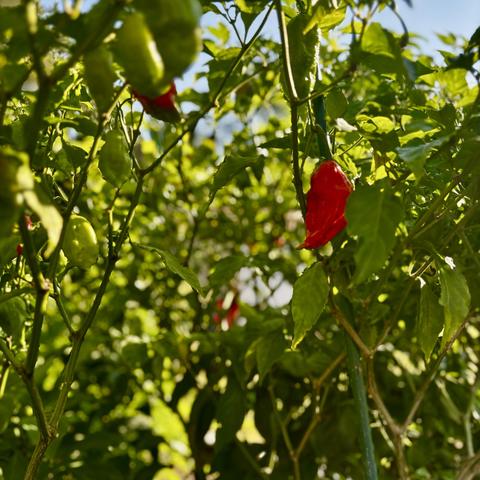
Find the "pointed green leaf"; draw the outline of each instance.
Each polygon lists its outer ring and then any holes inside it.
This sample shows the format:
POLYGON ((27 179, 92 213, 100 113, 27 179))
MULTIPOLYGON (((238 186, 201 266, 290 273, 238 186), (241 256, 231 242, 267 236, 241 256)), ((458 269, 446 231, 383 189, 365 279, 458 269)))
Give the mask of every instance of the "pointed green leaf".
POLYGON ((362 50, 369 53, 388 57, 395 58, 395 43, 392 34, 383 28, 381 24, 374 22, 366 29, 362 38, 361 45, 362 50))
POLYGON ((340 24, 344 19, 346 14, 346 5, 339 8, 326 8, 322 2, 318 2, 314 7, 312 17, 306 27, 303 33, 306 33, 316 26, 327 32, 332 29, 336 26, 340 24))
POLYGON ((304 271, 302 275, 298 278, 294 285, 291 305, 294 324, 294 338, 292 344, 292 348, 296 348, 306 334, 315 324, 318 320, 325 306, 328 297, 329 289, 328 279, 320 263, 316 263, 311 267, 304 271))
POLYGON ((467 316, 469 311, 471 298, 469 289, 465 277, 456 269, 452 269, 448 266, 441 268, 439 273, 440 277, 441 293, 439 302, 444 308, 444 314, 445 324, 442 342, 442 348, 450 340, 467 316))
POLYGON ((259 376, 259 381, 262 382, 265 376, 276 362, 282 357, 287 347, 287 343, 281 330, 277 330, 261 338, 260 338, 256 346, 256 359, 259 376))
POLYGON ((161 256, 164 261, 167 268, 173 273, 178 275, 192 287, 196 291, 201 295, 204 295, 204 291, 200 283, 198 278, 194 272, 190 269, 182 265, 176 257, 170 253, 164 250, 154 250, 161 256))
POLYGON ((244 392, 235 377, 229 377, 228 384, 225 392, 221 397, 217 409, 217 421, 221 424, 221 428, 217 432, 215 446, 217 452, 229 443, 234 440, 236 433, 242 425, 246 411, 245 398, 244 392))
POLYGON ((377 184, 373 186, 362 186, 358 188, 351 194, 347 203, 346 214, 349 235, 359 236, 359 246, 355 254, 356 270, 354 278, 355 283, 360 283, 383 267, 393 248, 395 241, 395 232, 398 225, 404 216, 404 212, 400 199, 396 197, 388 186, 377 184))
POLYGON ((440 147, 449 140, 449 137, 442 137, 429 142, 418 145, 401 147, 397 148, 397 152, 400 158, 405 161, 410 169, 417 179, 421 177, 424 172, 423 168, 429 156, 440 147))
POLYGON ((243 267, 249 265, 250 261, 249 257, 238 255, 231 255, 233 256, 226 257, 217 262, 212 272, 209 276, 209 283, 211 288, 217 288, 228 283, 235 274, 243 267))
POLYGON ((238 174, 250 166, 254 165, 259 159, 258 157, 227 157, 217 170, 214 176, 213 183, 211 189, 210 198, 212 201, 217 191, 225 186, 238 174))
POLYGON ((48 237, 48 245, 45 251, 45 257, 48 257, 52 253, 60 238, 60 234, 63 226, 63 221, 62 217, 53 203, 47 194, 40 185, 36 183, 33 190, 25 190, 24 195, 25 200, 28 205, 39 217, 43 227, 46 229, 48 237))
POLYGON ((439 335, 443 327, 443 312, 438 299, 426 283, 421 289, 420 296, 420 301, 416 329, 418 342, 428 361, 437 341, 439 335))

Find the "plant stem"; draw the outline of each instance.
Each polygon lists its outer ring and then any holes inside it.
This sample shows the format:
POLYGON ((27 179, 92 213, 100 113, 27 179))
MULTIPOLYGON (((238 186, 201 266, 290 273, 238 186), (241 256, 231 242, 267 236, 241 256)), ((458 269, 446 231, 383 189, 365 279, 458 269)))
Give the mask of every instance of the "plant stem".
POLYGON ((356 347, 351 338, 345 333, 345 338, 347 353, 347 363, 349 372, 350 382, 360 425, 360 441, 364 466, 365 479, 369 480, 377 480, 378 477, 374 449, 369 419, 369 415, 365 385, 363 379, 360 356, 356 347))
POLYGON ((281 417, 277 408, 275 393, 274 392, 273 387, 270 383, 268 389, 272 405, 274 416, 280 428, 281 434, 293 465, 294 480, 301 480, 301 476, 298 458, 296 452, 294 448, 287 429, 284 422, 281 417))
POLYGON ((287 98, 289 103, 291 115, 291 133, 293 180, 295 191, 302 215, 305 219, 306 211, 306 204, 303 189, 303 185, 299 161, 299 140, 298 117, 298 97, 295 84, 291 66, 288 36, 281 0, 275 0, 278 24, 280 34, 282 50, 282 62, 285 81, 287 88, 287 98))

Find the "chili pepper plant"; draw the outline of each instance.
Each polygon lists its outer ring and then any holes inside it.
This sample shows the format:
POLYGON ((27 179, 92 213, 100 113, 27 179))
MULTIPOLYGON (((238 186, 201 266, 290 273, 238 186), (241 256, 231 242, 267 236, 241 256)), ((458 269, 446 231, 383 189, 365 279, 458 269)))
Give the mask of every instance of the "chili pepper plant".
POLYGON ((245 479, 467 479, 479 474, 479 447, 480 170, 479 31, 438 35, 443 47, 438 55, 429 52, 400 16, 407 2, 375 0, 299 1, 116 0, 48 2, 0 1, 0 479, 62 479, 245 479), (387 13, 399 24, 392 31, 382 22, 387 13))

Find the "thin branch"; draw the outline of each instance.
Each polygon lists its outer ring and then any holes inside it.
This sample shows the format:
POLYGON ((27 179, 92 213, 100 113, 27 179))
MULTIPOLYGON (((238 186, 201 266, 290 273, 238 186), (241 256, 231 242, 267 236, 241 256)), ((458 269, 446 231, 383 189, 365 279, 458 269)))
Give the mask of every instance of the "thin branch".
POLYGON ((479 452, 470 458, 465 461, 461 469, 456 478, 456 480, 473 480, 476 476, 480 474, 480 452, 479 452))
POLYGON ((470 317, 467 317, 452 337, 443 348, 433 363, 429 367, 426 373, 423 381, 415 396, 411 407, 400 430, 403 432, 407 431, 408 427, 412 422, 416 413, 422 402, 430 384, 434 377, 444 357, 446 356, 453 344, 457 339, 467 324, 470 320, 470 317))
POLYGON ((281 417, 278 411, 276 403, 276 398, 273 390, 273 386, 270 384, 268 388, 269 393, 272 405, 274 416, 280 428, 281 434, 288 452, 293 464, 294 476, 294 480, 301 480, 301 477, 298 459, 287 429, 284 422, 281 417))
POLYGON ((373 359, 370 359, 367 364, 368 391, 389 431, 389 437, 393 445, 397 467, 398 475, 400 480, 408 480, 409 476, 408 469, 408 465, 406 461, 403 442, 403 433, 400 426, 398 424, 393 418, 385 405, 377 387, 374 370, 373 359))
POLYGON ((333 372, 344 360, 346 358, 346 354, 347 353, 343 352, 338 355, 322 373, 318 378, 313 381, 315 390, 318 392, 321 387, 326 380, 333 372))
POLYGON ((331 304, 332 310, 332 314, 343 329, 355 343, 365 358, 370 358, 374 354, 364 342, 359 335, 348 321, 341 312, 332 301, 331 304))

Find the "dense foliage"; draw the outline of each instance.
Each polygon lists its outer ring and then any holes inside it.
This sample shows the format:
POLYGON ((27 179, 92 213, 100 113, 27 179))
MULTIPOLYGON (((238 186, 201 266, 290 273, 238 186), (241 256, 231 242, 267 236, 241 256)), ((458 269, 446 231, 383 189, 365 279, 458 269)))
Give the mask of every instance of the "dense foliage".
POLYGON ((295 479, 471 479, 480 471, 479 388, 480 230, 479 219, 480 171, 479 30, 467 39, 442 34, 441 62, 423 53, 413 34, 388 32, 377 20, 378 13, 396 6, 387 0, 268 0, 202 1, 203 15, 196 0, 102 0, 81 10, 82 1, 67 1, 49 8, 34 0, 0 2, 0 478, 12 479, 295 479), (355 186, 346 205, 347 227, 320 249, 298 249, 305 238, 306 195, 312 173, 321 161, 333 158, 355 186), (176 96, 171 82, 186 72, 186 79, 176 96))

